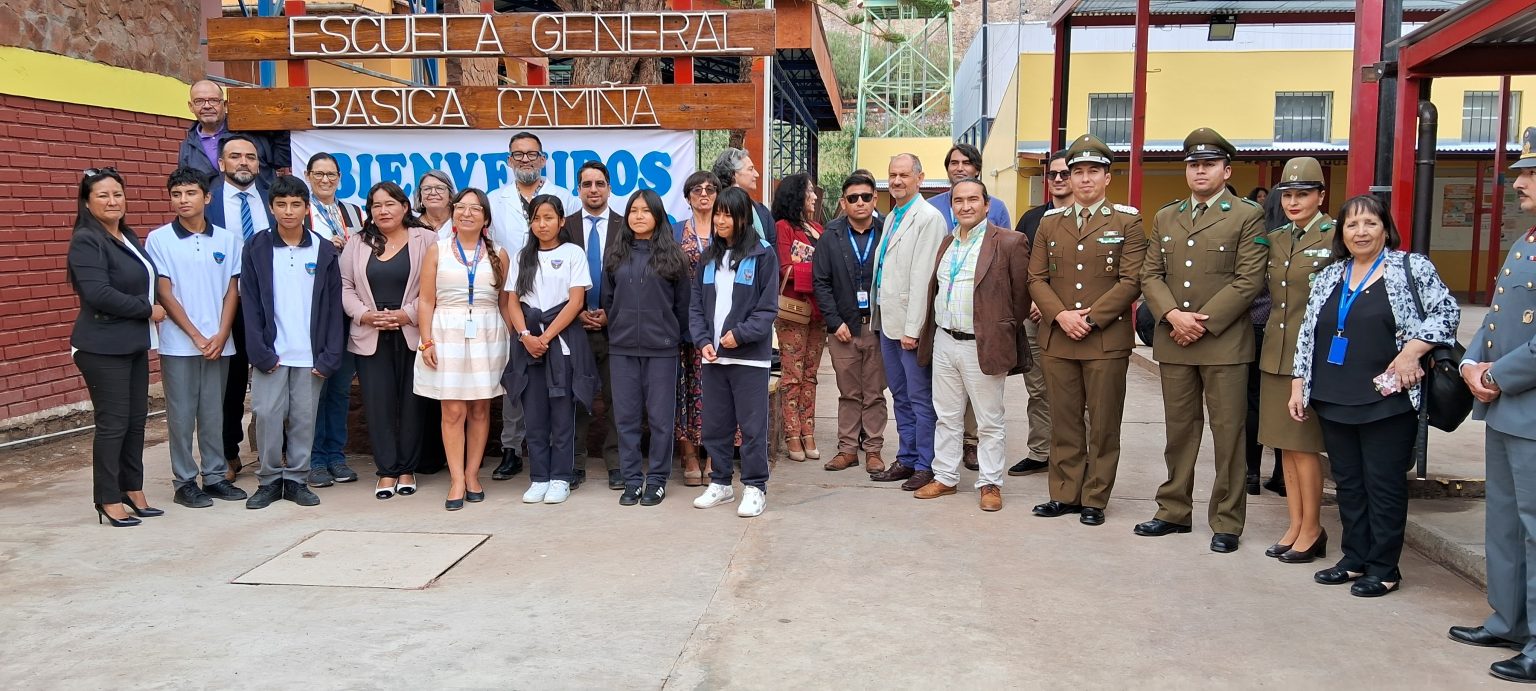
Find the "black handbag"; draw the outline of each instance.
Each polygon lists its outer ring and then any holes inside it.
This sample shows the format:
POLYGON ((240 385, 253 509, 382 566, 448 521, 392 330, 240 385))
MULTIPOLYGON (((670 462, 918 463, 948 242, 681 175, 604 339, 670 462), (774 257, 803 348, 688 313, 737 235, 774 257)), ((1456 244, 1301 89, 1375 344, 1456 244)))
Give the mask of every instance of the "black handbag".
MULTIPOLYGON (((1447 432, 1454 431, 1471 413, 1474 403, 1474 397, 1460 374, 1460 363, 1465 358, 1466 350, 1462 344, 1453 341, 1452 345, 1435 345, 1425 359, 1424 368, 1426 372, 1423 391, 1424 403, 1420 412, 1420 421, 1447 432)), ((1426 316, 1422 302, 1417 290, 1411 266, 1411 257, 1405 257, 1405 271, 1414 302, 1421 319, 1426 316)))

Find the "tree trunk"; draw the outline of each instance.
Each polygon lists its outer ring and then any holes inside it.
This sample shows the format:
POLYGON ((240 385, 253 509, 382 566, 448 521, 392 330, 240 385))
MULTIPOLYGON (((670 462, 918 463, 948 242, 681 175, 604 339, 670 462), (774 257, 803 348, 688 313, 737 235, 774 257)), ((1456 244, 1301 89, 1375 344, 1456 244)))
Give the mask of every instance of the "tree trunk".
MULTIPOLYGON (((661 84, 660 58, 617 57, 577 57, 572 59, 571 85, 598 85, 608 82, 623 84, 661 84)), ((664 0, 559 0, 556 4, 564 12, 654 12, 668 9, 668 3, 664 0)))
MULTIPOLYGON (((497 86, 499 82, 499 58, 490 57, 486 58, 449 58, 444 60, 445 84, 452 86, 497 86)), ((445 14, 479 14, 481 10, 479 0, 446 0, 442 9, 445 14)))

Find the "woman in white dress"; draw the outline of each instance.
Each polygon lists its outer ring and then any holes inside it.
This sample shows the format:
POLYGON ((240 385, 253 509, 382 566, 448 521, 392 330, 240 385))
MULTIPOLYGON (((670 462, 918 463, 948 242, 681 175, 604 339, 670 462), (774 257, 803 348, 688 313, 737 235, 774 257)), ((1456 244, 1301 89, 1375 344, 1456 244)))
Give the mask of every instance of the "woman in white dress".
POLYGON ((490 234, 491 208, 484 191, 469 187, 453 198, 453 236, 441 239, 429 250, 423 263, 418 308, 422 357, 417 359, 414 391, 418 395, 441 401, 441 431, 451 482, 444 508, 451 511, 462 509, 464 502, 483 502, 485 495, 478 476, 488 436, 490 401, 504 394, 501 378, 509 356, 510 339, 499 301, 509 299, 503 289, 509 260, 505 250, 494 246, 490 234))

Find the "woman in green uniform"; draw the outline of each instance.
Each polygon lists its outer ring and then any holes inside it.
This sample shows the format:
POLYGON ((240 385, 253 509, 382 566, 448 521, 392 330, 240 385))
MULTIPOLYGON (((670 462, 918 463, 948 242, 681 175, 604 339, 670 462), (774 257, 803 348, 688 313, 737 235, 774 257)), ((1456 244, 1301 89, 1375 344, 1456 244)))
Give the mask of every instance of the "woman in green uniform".
POLYGON ((1319 522, 1323 480, 1319 457, 1325 446, 1316 416, 1309 413, 1305 422, 1296 422, 1288 412, 1294 355, 1314 273, 1334 261, 1330 243, 1335 232, 1333 220, 1323 212, 1325 184, 1320 163, 1310 156, 1289 160, 1271 194, 1280 195, 1282 208, 1289 222, 1260 239, 1270 246, 1266 283, 1273 302, 1259 361, 1261 375, 1259 443, 1281 451, 1290 525, 1278 543, 1266 550, 1266 555, 1287 563, 1306 563, 1325 555, 1327 538, 1319 522))

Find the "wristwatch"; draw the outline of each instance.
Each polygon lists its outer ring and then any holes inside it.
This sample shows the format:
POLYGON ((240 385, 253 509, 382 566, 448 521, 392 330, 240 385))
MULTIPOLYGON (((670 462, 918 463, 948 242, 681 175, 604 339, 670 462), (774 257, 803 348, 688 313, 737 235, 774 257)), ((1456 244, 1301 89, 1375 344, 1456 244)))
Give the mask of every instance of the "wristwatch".
POLYGON ((531 335, 531 331, 525 329, 518 332, 518 339, 522 338, 522 337, 531 335))
POLYGON ((1491 367, 1490 369, 1484 371, 1481 380, 1484 387, 1489 388, 1493 388, 1496 384, 1492 375, 1491 367))
POLYGON ((1085 321, 1090 328, 1097 328, 1098 325, 1095 323, 1091 316, 1085 316, 1085 321))

